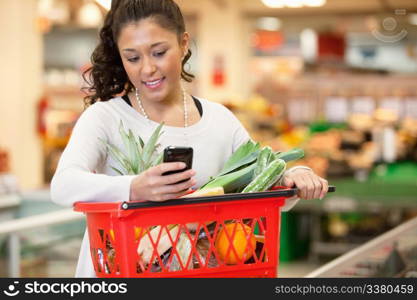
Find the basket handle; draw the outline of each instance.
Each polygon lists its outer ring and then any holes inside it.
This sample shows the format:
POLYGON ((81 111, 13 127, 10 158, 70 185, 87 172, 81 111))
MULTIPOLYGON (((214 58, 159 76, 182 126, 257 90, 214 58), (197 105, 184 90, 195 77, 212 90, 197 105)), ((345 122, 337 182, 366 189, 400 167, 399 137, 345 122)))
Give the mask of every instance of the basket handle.
MULTIPOLYGON (((283 197, 288 198, 295 196, 298 192, 298 188, 273 187, 273 189, 269 191, 248 193, 232 193, 221 195, 202 197, 198 197, 180 198, 169 200, 162 202, 143 201, 125 202, 121 203, 121 208, 124 210, 140 208, 159 207, 177 205, 191 204, 228 201, 246 200, 250 199, 275 198, 283 197)), ((329 186, 328 192, 335 192, 335 186, 329 186)))

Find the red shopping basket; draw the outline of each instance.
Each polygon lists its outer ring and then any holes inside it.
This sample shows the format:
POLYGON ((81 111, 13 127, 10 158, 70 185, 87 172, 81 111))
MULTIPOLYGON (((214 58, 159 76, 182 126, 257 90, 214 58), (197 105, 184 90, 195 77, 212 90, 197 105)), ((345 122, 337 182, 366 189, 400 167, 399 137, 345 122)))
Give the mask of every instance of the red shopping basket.
POLYGON ((97 277, 276 277, 279 259, 280 209, 284 204, 285 199, 296 195, 297 189, 280 188, 271 191, 252 193, 240 193, 206 197, 182 198, 164 202, 76 203, 74 210, 86 213, 90 245, 90 252, 97 277))

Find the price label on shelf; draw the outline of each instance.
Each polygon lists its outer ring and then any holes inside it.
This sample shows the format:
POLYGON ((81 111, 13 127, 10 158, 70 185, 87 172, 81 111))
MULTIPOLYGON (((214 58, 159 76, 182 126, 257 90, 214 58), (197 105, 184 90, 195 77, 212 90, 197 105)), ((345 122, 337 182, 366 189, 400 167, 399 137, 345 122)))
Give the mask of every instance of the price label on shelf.
POLYGON ((330 97, 326 99, 325 106, 325 116, 327 120, 327 121, 337 123, 346 121, 348 116, 348 103, 346 98, 340 97, 330 97))
POLYGON ((311 122, 314 118, 314 114, 315 108, 312 102, 306 99, 291 99, 291 100, 288 105, 288 117, 291 123, 306 123, 311 122))
POLYGON ((381 108, 392 111, 394 113, 399 117, 401 118, 403 115, 403 103, 400 98, 394 97, 389 97, 381 100, 380 107, 381 108))
POLYGON ((352 108, 352 113, 361 114, 373 114, 375 109, 375 102, 373 98, 371 97, 364 96, 362 97, 356 97, 353 99, 352 108))
POLYGON ((404 109, 405 113, 404 114, 405 117, 409 117, 413 119, 417 120, 417 98, 408 98, 405 100, 404 107, 405 105, 404 109))

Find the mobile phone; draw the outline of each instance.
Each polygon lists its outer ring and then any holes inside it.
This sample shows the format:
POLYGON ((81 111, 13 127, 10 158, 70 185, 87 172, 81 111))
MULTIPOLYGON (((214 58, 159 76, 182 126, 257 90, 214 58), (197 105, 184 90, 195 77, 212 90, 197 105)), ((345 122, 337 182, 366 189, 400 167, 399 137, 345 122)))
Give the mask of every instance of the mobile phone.
MULTIPOLYGON (((192 168, 193 152, 193 148, 189 147, 171 146, 169 146, 164 149, 163 160, 163 162, 183 162, 187 165, 186 166, 185 168, 180 170, 170 171, 164 173, 161 175, 168 175, 184 171, 192 168)), ((175 183, 175 184, 184 182, 188 180, 189 179, 187 179, 180 181, 175 183)))

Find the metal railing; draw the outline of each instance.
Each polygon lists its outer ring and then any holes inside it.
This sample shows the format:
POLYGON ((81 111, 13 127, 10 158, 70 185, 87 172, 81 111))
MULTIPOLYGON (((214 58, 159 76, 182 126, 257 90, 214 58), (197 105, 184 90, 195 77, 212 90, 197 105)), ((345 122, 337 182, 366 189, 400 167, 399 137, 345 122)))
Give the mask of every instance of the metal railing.
POLYGON ((30 230, 41 227, 60 224, 83 219, 84 215, 81 213, 74 212, 71 208, 37 215, 36 215, 14 220, 12 220, 0 223, 0 236, 5 235, 7 236, 7 264, 8 272, 7 270, 8 277, 20 277, 21 251, 19 232, 30 230))

